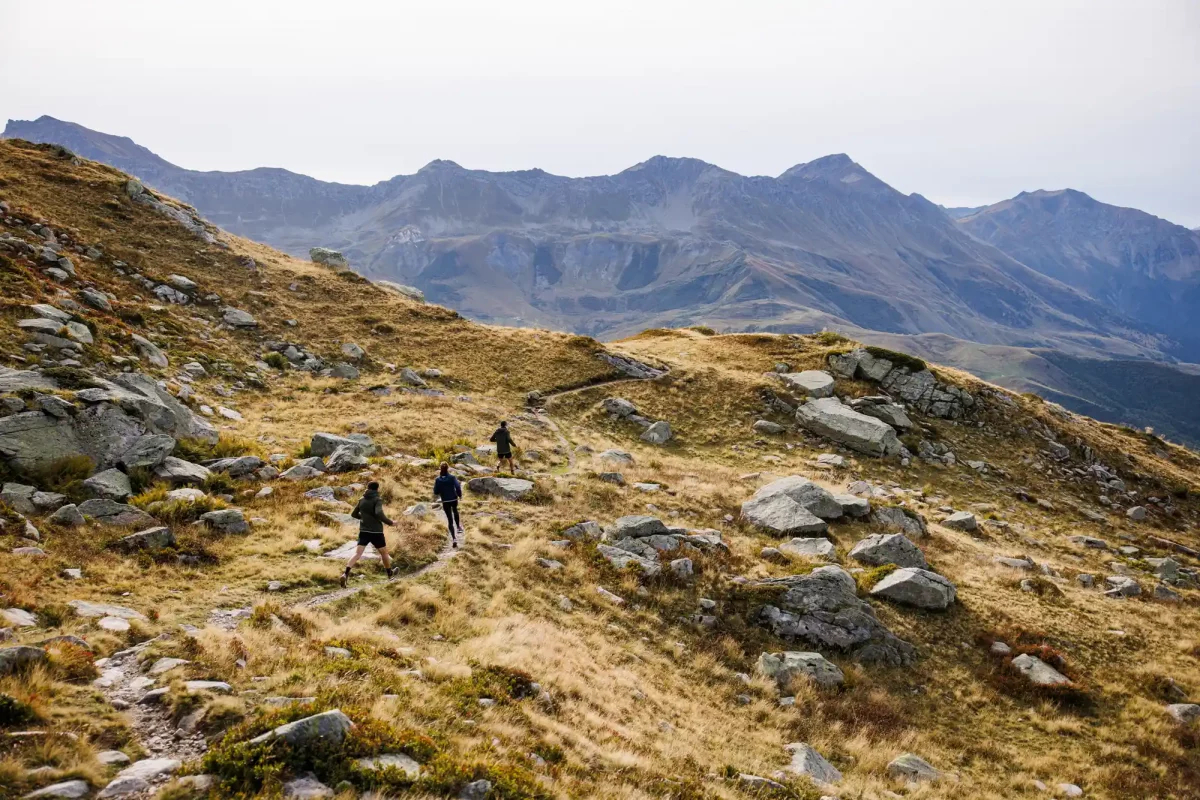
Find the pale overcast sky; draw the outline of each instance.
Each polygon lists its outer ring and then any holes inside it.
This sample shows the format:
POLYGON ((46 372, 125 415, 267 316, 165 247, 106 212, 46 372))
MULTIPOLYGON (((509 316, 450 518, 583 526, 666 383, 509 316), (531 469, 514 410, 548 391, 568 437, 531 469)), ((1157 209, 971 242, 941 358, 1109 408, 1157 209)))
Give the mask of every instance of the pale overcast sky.
POLYGON ((182 167, 229 170, 275 165, 328 180, 370 184, 443 157, 473 168, 504 170, 538 167, 565 175, 611 174, 656 154, 697 157, 744 174, 779 174, 792 164, 843 151, 894 186, 948 205, 983 205, 1028 189, 1074 187, 1110 203, 1137 207, 1190 226, 1200 226, 1200 3, 1195 0, 1036 0, 711 2, 662 0, 413 2, 207 0, 203 3, 0 0, 0 117, 30 119, 46 114, 132 138, 182 167))

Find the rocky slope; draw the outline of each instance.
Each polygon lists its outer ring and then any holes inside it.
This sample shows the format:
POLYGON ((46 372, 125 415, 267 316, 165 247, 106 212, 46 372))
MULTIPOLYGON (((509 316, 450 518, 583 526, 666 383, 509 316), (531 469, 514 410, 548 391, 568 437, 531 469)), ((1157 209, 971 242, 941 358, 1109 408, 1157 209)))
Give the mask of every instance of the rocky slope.
POLYGON ((940 209, 919 196, 901 195, 842 154, 791 167, 777 178, 741 176, 697 160, 656 157, 613 176, 571 179, 539 171, 491 173, 436 160, 418 172, 364 188, 327 184, 280 170, 257 170, 241 173, 199 173, 171 166, 130 142, 45 117, 32 122, 10 122, 4 135, 60 143, 94 159, 111 158, 162 191, 193 204, 218 225, 298 254, 320 245, 343 250, 359 273, 411 285, 475 318, 514 323, 551 325, 596 335, 628 334, 654 324, 680 326, 718 317, 750 326, 769 320, 779 329, 812 330, 840 323, 895 333, 941 332, 976 341, 1018 345, 1044 344, 1097 353, 1110 338, 1133 342, 1145 353, 1171 348, 1119 314, 966 235, 940 209))
POLYGON ((0 141, 0 410, 1 518, 0 795, 85 797, 311 796, 812 798, 825 797, 1195 797, 1199 758, 1200 457, 1150 435, 1096 422, 957 372, 829 334, 804 336, 653 330, 605 347, 583 336, 475 325, 448 311, 223 233, 120 173, 51 147, 0 141), (366 561, 343 588, 337 582, 355 539, 351 508, 369 479, 382 482, 396 579, 366 561), (434 464, 445 459, 463 482, 463 534, 452 544, 429 497, 434 464), (497 474, 489 432, 506 417, 519 447, 517 475, 497 474))
POLYGON ((1192 361, 1200 350, 1200 342, 1194 322, 1200 312, 1200 234, 1141 211, 1100 203, 1082 192, 1068 190, 1024 192, 1011 199, 978 210, 957 220, 962 228, 1036 270, 1079 289, 1149 329, 1161 331, 1180 342, 1182 351, 1192 361))

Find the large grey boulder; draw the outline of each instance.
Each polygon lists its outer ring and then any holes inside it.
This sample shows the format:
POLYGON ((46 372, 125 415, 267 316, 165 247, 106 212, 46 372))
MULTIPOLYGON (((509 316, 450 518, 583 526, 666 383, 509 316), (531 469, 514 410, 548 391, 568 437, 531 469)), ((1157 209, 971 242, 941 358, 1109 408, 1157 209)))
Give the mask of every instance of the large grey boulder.
POLYGON ((219 533, 231 535, 249 533, 250 527, 241 510, 232 508, 211 511, 201 515, 199 519, 210 529, 219 533))
POLYGON ((340 447, 349 447, 357 450, 363 455, 368 456, 373 455, 376 451, 375 445, 370 437, 364 434, 351 434, 345 437, 323 432, 318 432, 313 434, 310 441, 310 454, 315 457, 326 457, 331 455, 340 447))
POLYGON ((617 397, 611 397, 603 400, 600 404, 602 411, 620 418, 624 418, 637 413, 637 408, 632 402, 626 399, 617 397))
POLYGON ((778 479, 759 488, 752 497, 759 498, 780 495, 785 495, 818 517, 827 520, 840 518, 843 514, 843 505, 826 489, 806 478, 799 476, 789 476, 778 479))
POLYGON ((0 676, 10 675, 39 664, 45 664, 48 660, 48 655, 44 649, 28 646, 17 646, 13 647, 0 648, 0 676))
POLYGON ((497 496, 509 500, 518 500, 530 493, 535 486, 531 481, 515 478, 500 478, 488 476, 471 479, 467 485, 467 489, 473 493, 497 496))
POLYGON ((960 511, 952 514, 942 521, 942 525, 949 528, 966 532, 971 532, 978 529, 978 522, 974 514, 964 511, 960 511))
POLYGON ((1117 575, 1113 575, 1105 577, 1105 583, 1107 587, 1105 595, 1111 597, 1132 597, 1139 596, 1142 590, 1136 580, 1127 576, 1117 575))
POLYGON ((857 588, 853 577, 840 567, 832 565, 817 568, 808 574, 758 581, 752 585, 759 588, 776 588, 782 591, 775 604, 764 605, 759 614, 760 622, 776 635, 786 638, 805 640, 819 647, 846 651, 863 663, 911 664, 917 653, 912 645, 897 638, 877 619, 871 606, 857 596, 857 588))
POLYGON ((836 560, 836 549, 832 542, 824 538, 794 538, 789 541, 777 545, 778 550, 788 555, 807 560, 817 560, 832 561, 836 560))
POLYGON ((807 777, 816 783, 828 785, 840 782, 843 776, 834 766, 812 747, 805 743, 792 743, 785 746, 785 750, 791 755, 791 761, 783 768, 784 772, 807 777))
POLYGON ((834 392, 834 377, 826 372, 818 370, 808 370, 797 373, 785 373, 778 376, 789 388, 804 393, 813 398, 824 398, 831 397, 834 392))
POLYGON ((340 446, 331 453, 326 460, 325 465, 326 471, 332 473, 340 473, 358 469, 363 469, 369 465, 369 461, 360 448, 352 444, 340 446))
POLYGON ((0 487, 0 499, 15 511, 21 514, 31 515, 38 512, 33 502, 33 496, 37 490, 35 486, 10 482, 0 487))
MULTIPOLYGON (((67 456, 87 456, 101 469, 115 465, 145 434, 163 434, 176 438, 193 438, 212 443, 218 439, 216 428, 201 419, 163 390, 148 376, 132 373, 117 375, 111 381, 94 379, 95 387, 77 390, 75 399, 86 406, 72 416, 61 417, 39 411, 23 412, 0 418, 0 456, 22 469, 36 470, 48 467, 67 456)), ((17 376, 12 380, 26 383, 17 376)))
POLYGON ((871 595, 885 598, 903 604, 925 609, 943 610, 954 602, 956 593, 954 584, 942 576, 925 569, 909 567, 896 570, 879 581, 871 591, 871 595))
POLYGON ((322 247, 315 247, 310 249, 309 254, 312 261, 326 266, 345 269, 349 267, 348 261, 340 251, 322 247))
POLYGON ((257 320, 249 313, 244 310, 233 308, 224 309, 222 318, 226 325, 235 328, 254 328, 258 326, 257 320))
POLYGON ((127 470, 141 467, 152 468, 158 466, 174 449, 177 441, 171 436, 164 434, 147 434, 138 438, 129 449, 120 458, 118 463, 127 470))
POLYGON ((645 430, 641 436, 641 440, 653 444, 659 445, 664 444, 672 438, 672 432, 669 423, 665 421, 657 421, 652 424, 645 430))
POLYGON ((861 563, 873 566, 882 566, 888 564, 894 564, 898 566, 924 569, 928 566, 923 552, 905 536, 898 534, 873 534, 858 542, 850 552, 849 557, 861 563))
POLYGON ((755 496, 741 505, 741 519, 762 530, 780 536, 789 536, 797 534, 824 534, 828 529, 827 523, 787 495, 782 493, 764 496, 755 496))
POLYGON ((796 417, 799 424, 812 432, 843 444, 852 449, 868 455, 884 457, 898 454, 902 447, 894 429, 883 421, 860 413, 841 403, 837 398, 828 397, 809 401, 797 409, 796 417))
POLYGON ((887 530, 899 531, 911 539, 925 538, 928 534, 927 524, 924 518, 919 514, 904 508, 893 506, 884 506, 873 509, 869 518, 871 522, 887 530))
POLYGON ((151 528, 123 537, 113 544, 114 549, 127 553, 141 550, 156 551, 169 547, 174 546, 176 541, 173 533, 170 528, 163 526, 151 528))
POLYGON ((144 528, 155 525, 156 521, 153 517, 136 507, 118 503, 110 500, 94 498, 86 501, 78 505, 78 511, 85 516, 101 524, 107 525, 144 528))
POLYGON ((263 460, 256 456, 248 455, 244 456, 220 459, 207 465, 210 471, 223 473, 235 478, 243 477, 261 468, 264 464, 263 460))
POLYGON ((757 665, 759 673, 776 681, 780 690, 785 690, 794 678, 804 677, 823 687, 841 686, 845 678, 842 670, 819 653, 787 651, 776 653, 761 652, 757 665))
POLYGON ((892 760, 887 766, 888 775, 893 778, 916 782, 936 781, 940 776, 940 772, 922 758, 910 753, 905 753, 892 760))
POLYGON ((48 517, 48 521, 54 524, 65 527, 76 527, 85 524, 85 519, 75 504, 65 504, 48 517))
POLYGON ((132 493, 131 483, 127 475, 118 469, 112 468, 97 473, 82 483, 83 492, 89 497, 111 500, 121 502, 129 498, 132 493))
POLYGON ((292 745, 300 745, 311 742, 318 741, 334 746, 339 745, 353 726, 353 722, 339 708, 311 716, 283 725, 250 740, 252 745, 276 739, 292 745))
POLYGON ((1178 578, 1179 563, 1172 558, 1168 557, 1163 558, 1155 557, 1148 557, 1143 560, 1151 567, 1152 572, 1163 580, 1169 582, 1174 582, 1178 578))
POLYGON ((605 539, 615 541, 623 539, 636 539, 658 535, 667 535, 670 529, 658 518, 646 515, 632 515, 619 518, 611 525, 605 529, 605 539))
POLYGON ((841 508, 844 516, 855 518, 864 518, 870 515, 872 508, 870 502, 865 498, 850 494, 834 494, 834 498, 841 508))
POLYGON ((157 478, 168 481, 174 485, 200 485, 211 476, 211 472, 205 467, 169 455, 155 468, 154 473, 157 478))
POLYGON ((1039 686, 1057 686, 1071 684, 1070 679, 1037 657, 1027 654, 1021 654, 1011 660, 1011 667, 1019 672, 1033 684, 1039 686))

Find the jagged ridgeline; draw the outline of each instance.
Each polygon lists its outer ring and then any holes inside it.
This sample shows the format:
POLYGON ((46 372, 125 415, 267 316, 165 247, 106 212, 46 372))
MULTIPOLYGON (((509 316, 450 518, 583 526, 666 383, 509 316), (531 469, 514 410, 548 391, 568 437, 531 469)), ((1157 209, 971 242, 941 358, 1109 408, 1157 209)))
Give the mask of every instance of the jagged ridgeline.
POLYGON ((0 797, 119 797, 704 797, 1193 797, 1200 782, 1200 560, 1197 455, 1145 432, 1094 422, 1032 395, 1016 395, 956 371, 833 335, 714 334, 712 328, 655 329, 606 346, 584 336, 474 324, 402 287, 371 284, 324 251, 302 261, 218 229, 182 203, 61 148, 0 141, 0 616, 0 797), (395 578, 388 581, 373 546, 342 588, 338 580, 358 541, 353 509, 369 481, 379 481, 395 578), (453 548, 431 488, 441 462, 461 481, 463 534, 453 548), (492 433, 503 419, 512 433, 515 472, 500 464, 492 433))

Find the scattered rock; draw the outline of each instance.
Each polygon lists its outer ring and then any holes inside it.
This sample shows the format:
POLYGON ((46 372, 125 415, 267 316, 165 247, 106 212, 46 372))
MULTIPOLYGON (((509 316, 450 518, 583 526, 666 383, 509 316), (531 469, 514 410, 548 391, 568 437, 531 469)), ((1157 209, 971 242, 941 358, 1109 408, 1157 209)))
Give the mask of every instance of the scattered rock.
POLYGON ((828 561, 836 560, 836 549, 832 542, 824 538, 794 538, 777 546, 778 550, 787 555, 808 560, 818 559, 828 561))
POLYGON ((1141 587, 1136 581, 1129 577, 1120 575, 1114 575, 1105 577, 1105 583, 1108 588, 1105 592, 1105 596, 1116 597, 1132 597, 1141 595, 1141 587))
POLYGON ((181 761, 165 758, 152 758, 136 762, 119 773, 97 796, 101 799, 113 797, 121 797, 150 791, 151 781, 180 770, 181 761))
POLYGON ((297 800, 313 800, 317 798, 330 798, 335 796, 334 791, 320 781, 311 773, 307 773, 283 784, 283 797, 288 798, 297 798, 297 800))
POLYGON ((335 709, 301 719, 278 727, 271 731, 254 738, 249 741, 256 744, 276 738, 292 745, 298 745, 317 740, 322 740, 334 745, 339 744, 354 724, 340 709, 335 709))
POLYGON ((361 768, 372 771, 394 768, 406 773, 410 779, 417 779, 420 775, 420 767, 419 763, 407 755, 399 753, 386 753, 374 757, 358 759, 355 763, 361 768))
POLYGON ((819 753, 807 743, 793 743, 785 746, 785 750, 791 755, 791 762, 784 767, 784 771, 789 773, 806 776, 818 784, 836 784, 842 780, 842 774, 819 753))
POLYGON ((785 690, 794 678, 805 677, 823 687, 840 686, 844 681, 844 674, 839 667, 826 659, 820 653, 788 651, 778 653, 761 653, 757 665, 758 671, 765 676, 775 680, 780 690, 785 690))
MULTIPOLYGON (((128 476, 118 469, 113 468, 99 472, 82 482, 82 490, 90 497, 122 502, 129 498, 132 493, 132 488, 128 476)), ((175 440, 171 440, 173 447, 175 440)))
POLYGON ((659 445, 664 444, 672 438, 672 433, 669 423, 665 421, 657 421, 652 424, 645 430, 641 436, 641 440, 649 443, 659 445))
POLYGON ((1057 686, 1071 684, 1070 679, 1037 657, 1027 654, 1021 654, 1012 659, 1011 664, 1012 668, 1018 671, 1023 675, 1033 684, 1039 686, 1057 686))
POLYGON ((34 798, 82 798, 87 796, 91 791, 90 785, 84 780, 77 779, 50 785, 24 795, 25 800, 30 800, 34 798))
POLYGON ((17 673, 35 665, 46 663, 48 659, 46 651, 41 648, 21 645, 12 647, 0 648, 0 676, 4 676, 17 673))
POLYGON ((77 509, 83 516, 105 525, 129 527, 147 527, 152 526, 156 523, 155 519, 138 508, 105 499, 90 499, 78 505, 77 509))
POLYGON ((1173 719, 1182 724, 1186 725, 1190 725, 1200 719, 1200 704, 1188 703, 1177 703, 1166 706, 1166 711, 1173 719))
POLYGON ((254 317, 246 311, 234 308, 225 308, 223 314, 223 321, 231 327, 244 329, 258 327, 258 322, 254 317))
POLYGON ((534 485, 531 481, 515 478, 500 478, 488 476, 470 479, 467 484, 467 489, 473 493, 497 496, 509 500, 516 500, 525 496, 534 489, 534 485))
POLYGON ((935 781, 940 777, 940 773, 926 761, 911 753, 906 753, 899 756, 889 763, 887 767, 888 774, 893 778, 918 782, 935 781))
POLYGON ((850 552, 849 557, 861 563, 873 566, 882 566, 886 564, 894 564, 900 567, 926 569, 928 565, 922 551, 906 537, 901 534, 873 534, 858 542, 850 552))
POLYGON ((903 604, 925 609, 942 610, 955 602, 956 589, 953 583, 942 576, 923 568, 902 568, 894 571, 879 581, 871 591, 871 595, 885 598, 903 604))
POLYGON ((758 420, 752 426, 754 431, 766 435, 782 435, 786 429, 780 424, 766 420, 758 420))
POLYGON ((813 398, 828 398, 832 396, 834 391, 834 377, 827 372, 816 370, 807 370, 797 373, 788 373, 780 374, 779 378, 790 388, 808 395, 813 398))
POLYGON ((978 530, 978 523, 974 514, 965 511, 961 511, 952 514, 941 522, 943 526, 956 530, 971 532, 978 530))
POLYGON ((165 548, 174 546, 176 542, 173 532, 167 527, 160 526, 151 528, 123 537, 113 543, 112 547, 121 552, 130 553, 143 550, 152 552, 161 550, 165 548))
POLYGON ((870 516, 870 521, 888 530, 893 530, 901 532, 911 539, 924 538, 928 533, 925 519, 918 513, 896 506, 882 506, 874 509, 870 516))
POLYGON ((201 515, 199 519, 210 529, 222 534, 229 534, 234 535, 248 533, 250 529, 249 523, 245 519, 242 510, 233 508, 210 511, 201 515))

